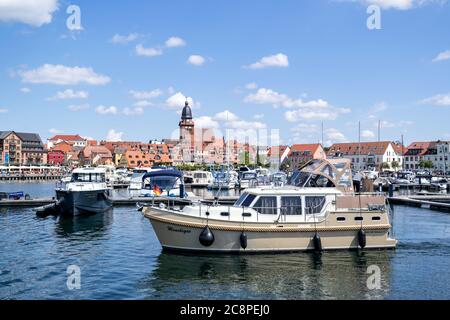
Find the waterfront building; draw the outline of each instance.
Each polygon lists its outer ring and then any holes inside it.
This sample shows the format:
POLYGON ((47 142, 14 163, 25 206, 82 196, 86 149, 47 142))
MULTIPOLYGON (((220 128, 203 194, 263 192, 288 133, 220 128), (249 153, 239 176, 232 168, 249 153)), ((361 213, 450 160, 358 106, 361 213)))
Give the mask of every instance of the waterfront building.
POLYGON ((47 163, 47 153, 39 135, 34 133, 24 133, 12 131, 0 131, 0 163, 5 164, 28 165, 41 165, 47 163))
POLYGON ((437 153, 436 143, 430 141, 428 142, 412 142, 406 149, 404 156, 405 169, 410 170, 414 170, 421 169, 421 164, 425 161, 429 161, 433 162, 433 167, 438 158, 437 153))
POLYGON ((184 107, 182 111, 181 119, 179 123, 179 131, 180 135, 179 144, 180 148, 179 150, 182 154, 181 156, 184 162, 194 162, 195 158, 194 157, 195 149, 194 151, 195 145, 195 124, 193 120, 192 111, 187 100, 184 107))
POLYGON ((298 169, 305 164, 313 159, 317 159, 322 160, 326 159, 326 154, 321 144, 295 144, 290 147, 290 151, 287 157, 287 161, 289 162, 290 167, 294 169, 294 170, 298 169))
POLYGON ((403 162, 402 149, 404 148, 398 142, 386 141, 382 141, 378 142, 367 142, 339 143, 333 144, 330 148, 326 156, 330 158, 339 157, 351 159, 351 165, 354 170, 367 170, 374 169, 378 170, 387 169, 392 169, 397 170, 402 168, 403 162))
POLYGON ((450 158, 450 141, 439 141, 436 143, 437 155, 437 160, 435 164, 435 168, 438 170, 443 172, 447 174, 450 170, 449 162, 448 162, 450 158))
POLYGON ((112 158, 112 154, 106 147, 102 146, 87 146, 80 152, 79 159, 81 165, 113 165, 112 158))
POLYGON ((271 168, 278 168, 287 158, 291 150, 289 146, 274 146, 269 148, 267 154, 269 163, 271 168))
POLYGON ((55 145, 60 143, 63 142, 71 143, 72 144, 74 148, 82 149, 87 146, 87 140, 83 138, 80 135, 77 134, 73 135, 56 135, 51 138, 50 137, 47 141, 47 148, 52 149, 55 145))
POLYGON ((48 151, 48 164, 57 165, 63 165, 65 162, 66 161, 65 152, 62 151, 55 148, 53 149, 48 151))

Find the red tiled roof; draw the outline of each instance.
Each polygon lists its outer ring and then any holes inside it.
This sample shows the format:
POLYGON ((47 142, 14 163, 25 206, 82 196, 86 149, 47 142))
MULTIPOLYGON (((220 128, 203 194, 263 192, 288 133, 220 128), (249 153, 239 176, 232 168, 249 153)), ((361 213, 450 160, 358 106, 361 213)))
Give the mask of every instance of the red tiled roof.
POLYGON ((47 140, 52 141, 62 140, 67 141, 81 141, 86 140, 77 134, 75 135, 57 135, 47 140))
POLYGON ((436 142, 413 142, 407 147, 405 151, 405 155, 409 155, 422 156, 427 154, 429 150, 429 149, 436 148, 436 142), (420 152, 416 153, 412 153, 411 150, 420 150, 420 152))
POLYGON ((387 141, 382 141, 380 142, 365 142, 357 143, 359 142, 353 143, 339 143, 333 144, 330 148, 328 152, 329 155, 332 155, 338 152, 340 152, 346 155, 351 155, 366 154, 383 155, 390 144, 394 145, 394 143, 387 141), (361 150, 359 152, 359 145, 361 146, 361 150))
POLYGON ((320 144, 293 144, 290 150, 290 154, 288 155, 292 155, 294 151, 295 152, 303 152, 308 151, 313 155, 317 150, 320 146, 320 144))

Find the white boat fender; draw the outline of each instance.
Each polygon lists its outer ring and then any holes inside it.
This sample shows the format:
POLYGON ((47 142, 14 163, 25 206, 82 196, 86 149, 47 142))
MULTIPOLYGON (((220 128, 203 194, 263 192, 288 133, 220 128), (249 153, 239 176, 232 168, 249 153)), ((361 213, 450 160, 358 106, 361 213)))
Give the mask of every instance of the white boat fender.
POLYGON ((361 228, 358 233, 358 243, 361 249, 365 249, 364 248, 366 245, 366 234, 361 228))
POLYGON ((243 231, 240 236, 240 243, 241 247, 245 250, 246 249, 248 244, 247 241, 247 234, 243 231))
POLYGON ((320 252, 324 251, 322 249, 322 245, 320 236, 316 233, 313 238, 314 251, 315 250, 316 252, 320 252))
POLYGON ((211 246, 214 242, 215 238, 214 235, 207 225, 202 231, 200 234, 199 238, 199 242, 204 246, 207 247, 211 246))

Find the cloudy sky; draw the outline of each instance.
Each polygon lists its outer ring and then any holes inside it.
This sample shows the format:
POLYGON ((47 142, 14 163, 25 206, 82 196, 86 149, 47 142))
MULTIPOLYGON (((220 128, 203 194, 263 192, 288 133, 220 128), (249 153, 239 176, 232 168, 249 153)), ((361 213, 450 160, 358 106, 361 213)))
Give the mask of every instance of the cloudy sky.
POLYGON ((381 139, 399 140, 402 133, 406 142, 433 139, 450 139, 450 3, 444 0, 328 0, 311 1, 285 0, 210 1, 206 0, 116 1, 0 0, 0 130, 32 131, 40 134, 45 139, 55 133, 76 133, 97 139, 124 140, 145 140, 169 137, 177 130, 180 111, 187 96, 192 106, 197 125, 223 131, 229 128, 246 133, 253 130, 279 131, 281 142, 288 144, 321 141, 321 122, 324 123, 324 144, 357 140, 359 120, 364 141, 377 139, 377 121, 382 123, 381 139), (381 29, 369 29, 367 7, 375 3, 381 10, 381 29), (80 26, 77 22, 71 3, 80 7, 80 26))

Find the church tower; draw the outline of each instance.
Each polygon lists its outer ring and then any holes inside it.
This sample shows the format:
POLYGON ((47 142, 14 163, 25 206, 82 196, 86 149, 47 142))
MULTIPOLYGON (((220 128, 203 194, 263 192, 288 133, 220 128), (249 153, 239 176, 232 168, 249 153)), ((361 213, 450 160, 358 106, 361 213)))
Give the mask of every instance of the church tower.
POLYGON ((188 160, 193 161, 194 149, 195 144, 194 135, 194 129, 195 127, 192 114, 192 111, 187 100, 184 107, 182 111, 181 120, 179 123, 180 133, 180 143, 183 147, 184 153, 189 152, 189 159, 185 159, 188 160))

